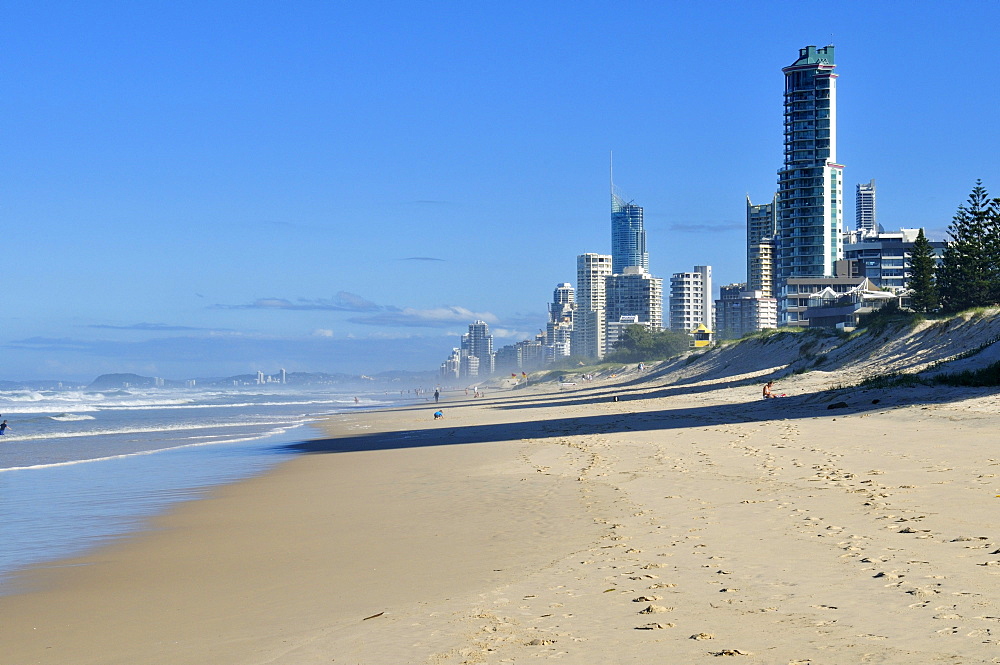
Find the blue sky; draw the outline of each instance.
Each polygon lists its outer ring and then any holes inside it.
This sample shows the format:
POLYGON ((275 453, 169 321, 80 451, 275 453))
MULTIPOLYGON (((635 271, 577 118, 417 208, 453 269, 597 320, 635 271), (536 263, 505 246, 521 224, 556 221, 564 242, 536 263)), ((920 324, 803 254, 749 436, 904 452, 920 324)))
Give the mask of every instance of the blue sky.
POLYGON ((645 209, 651 272, 663 278, 698 264, 713 265, 716 285, 744 280, 745 197, 770 200, 781 161, 782 71, 805 45, 835 43, 838 72, 838 160, 846 166, 847 221, 853 223, 853 185, 877 179, 880 221, 887 229, 922 226, 939 239, 977 178, 1000 195, 997 42, 1000 2, 871 2, 506 2, 2 2, 0 66, 0 229, 3 233, 3 319, 0 325, 0 379, 90 379, 100 373, 126 371, 177 379, 265 370, 369 372, 436 368, 475 317, 489 321, 502 345, 532 335, 545 323, 545 306, 557 282, 575 281, 575 255, 610 251, 609 151, 615 151, 615 184, 645 209))

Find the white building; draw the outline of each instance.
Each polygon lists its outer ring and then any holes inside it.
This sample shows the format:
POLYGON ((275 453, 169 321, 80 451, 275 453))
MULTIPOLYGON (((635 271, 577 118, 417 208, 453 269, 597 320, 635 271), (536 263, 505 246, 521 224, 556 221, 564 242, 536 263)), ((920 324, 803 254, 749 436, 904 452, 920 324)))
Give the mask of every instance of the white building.
POLYGON ((600 359, 604 355, 606 332, 606 289, 607 279, 612 273, 612 256, 593 253, 588 253, 577 256, 577 286, 576 297, 577 307, 572 340, 572 346, 574 355, 600 359))
POLYGON ((570 283, 561 283, 555 288, 552 302, 548 304, 549 320, 546 327, 545 344, 548 348, 547 355, 550 360, 571 355, 572 351, 572 336, 577 305, 575 301, 575 291, 570 283))
POLYGON ((460 374, 464 377, 475 378, 480 376, 480 359, 476 356, 466 355, 462 355, 461 360, 461 365, 460 374))
POLYGON ((464 334, 461 339, 461 350, 463 358, 463 375, 471 377, 486 376, 491 375, 494 371, 494 359, 493 338, 489 331, 489 325, 484 321, 478 320, 469 325, 468 333, 464 334))
POLYGON ((878 233, 879 229, 877 221, 876 208, 876 193, 875 180, 873 179, 867 184, 857 184, 856 189, 856 230, 863 235, 873 235, 878 233))
POLYGON ((695 266, 693 272, 674 273, 670 279, 669 326, 671 330, 689 333, 700 324, 710 328, 714 324, 711 266, 695 266))
POLYGON ((613 352, 617 343, 622 339, 625 329, 634 325, 642 325, 649 328, 649 323, 641 321, 639 317, 635 315, 625 315, 616 320, 607 320, 607 337, 606 339, 607 353, 613 352))
POLYGON ((441 364, 440 369, 441 376, 450 379, 458 379, 461 374, 461 359, 462 357, 460 348, 453 348, 449 358, 441 364))

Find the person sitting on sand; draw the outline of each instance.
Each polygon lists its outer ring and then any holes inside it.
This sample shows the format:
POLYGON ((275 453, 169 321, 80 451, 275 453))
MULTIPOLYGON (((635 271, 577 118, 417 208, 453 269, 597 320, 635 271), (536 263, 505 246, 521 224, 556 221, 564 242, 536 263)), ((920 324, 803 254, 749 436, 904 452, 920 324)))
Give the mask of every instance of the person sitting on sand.
POLYGON ((777 396, 773 392, 773 381, 768 381, 763 388, 763 398, 774 398, 777 396))
POLYGON ((440 409, 433 414, 434 420, 443 419, 443 413, 440 409))

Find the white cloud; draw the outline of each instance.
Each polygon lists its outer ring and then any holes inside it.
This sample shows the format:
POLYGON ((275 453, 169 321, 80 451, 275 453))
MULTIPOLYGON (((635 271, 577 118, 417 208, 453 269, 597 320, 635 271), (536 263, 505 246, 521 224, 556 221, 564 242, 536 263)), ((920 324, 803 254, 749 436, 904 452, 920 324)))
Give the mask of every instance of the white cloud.
POLYGON ((495 338, 506 339, 516 338, 517 340, 530 339, 534 338, 535 333, 526 332, 514 329, 498 328, 491 328, 491 333, 495 338))
POLYGON ((471 323, 476 320, 482 320, 488 323, 495 323, 499 318, 490 312, 474 312, 466 308, 457 306, 443 306, 437 308, 427 309, 405 308, 388 308, 384 311, 368 316, 351 318, 351 322, 367 325, 411 327, 444 327, 451 326, 457 323, 471 323))

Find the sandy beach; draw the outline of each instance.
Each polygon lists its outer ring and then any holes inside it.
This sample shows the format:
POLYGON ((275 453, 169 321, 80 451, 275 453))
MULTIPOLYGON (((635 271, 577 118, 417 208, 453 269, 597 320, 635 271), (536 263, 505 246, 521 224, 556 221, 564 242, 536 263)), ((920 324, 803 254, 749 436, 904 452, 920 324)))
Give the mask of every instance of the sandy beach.
POLYGON ((0 660, 4 665, 156 663, 265 664, 521 663, 709 663, 720 657, 747 663, 1000 663, 1000 451, 996 446, 1000 401, 994 391, 934 387, 829 392, 844 373, 813 371, 777 380, 785 399, 760 400, 760 378, 768 369, 745 366, 742 373, 680 379, 687 368, 625 374, 562 388, 555 384, 444 401, 445 419, 434 422, 430 406, 337 417, 323 424, 323 438, 300 446, 302 455, 261 477, 214 490, 207 499, 182 504, 138 535, 87 556, 28 571, 17 579, 18 593, 0 597, 0 660))

